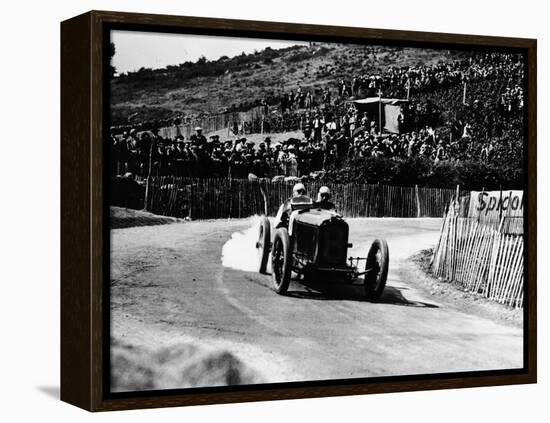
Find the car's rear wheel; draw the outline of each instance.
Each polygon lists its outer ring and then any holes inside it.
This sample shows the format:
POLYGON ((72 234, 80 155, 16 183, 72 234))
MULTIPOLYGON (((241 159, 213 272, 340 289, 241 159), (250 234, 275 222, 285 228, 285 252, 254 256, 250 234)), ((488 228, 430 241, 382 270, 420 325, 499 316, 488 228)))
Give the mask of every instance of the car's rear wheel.
POLYGON ((366 264, 366 272, 364 282, 365 294, 367 298, 374 300, 378 299, 382 294, 386 285, 389 263, 389 249, 386 241, 377 239, 372 244, 367 257, 366 264))
POLYGON ((275 291, 279 294, 285 294, 288 289, 291 277, 292 258, 292 254, 290 246, 290 240, 288 232, 286 228, 278 228, 275 233, 272 248, 272 284, 275 291))
POLYGON ((269 219, 264 216, 261 220, 259 227, 258 242, 257 240, 256 247, 258 252, 259 272, 265 274, 266 272, 269 254, 270 248, 271 229, 269 219))

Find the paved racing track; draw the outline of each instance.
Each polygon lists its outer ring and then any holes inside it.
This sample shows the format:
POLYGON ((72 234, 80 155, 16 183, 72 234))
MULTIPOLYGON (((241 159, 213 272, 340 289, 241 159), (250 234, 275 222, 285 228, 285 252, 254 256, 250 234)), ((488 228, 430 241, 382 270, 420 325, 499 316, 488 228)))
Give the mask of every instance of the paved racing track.
POLYGON ((287 296, 278 296, 270 287, 270 276, 250 271, 256 264, 254 219, 206 221, 112 230, 112 292, 111 308, 112 336, 125 342, 157 348, 176 342, 193 342, 209 347, 227 349, 260 372, 267 382, 295 381, 516 368, 523 367, 523 337, 520 329, 477 316, 469 315, 451 305, 439 304, 411 278, 410 264, 405 259, 415 252, 434 245, 441 225, 441 219, 350 219, 350 241, 355 245, 350 254, 364 256, 371 241, 376 237, 387 238, 390 252, 390 269, 386 291, 379 303, 364 301, 357 287, 341 287, 321 291, 292 282, 287 296))

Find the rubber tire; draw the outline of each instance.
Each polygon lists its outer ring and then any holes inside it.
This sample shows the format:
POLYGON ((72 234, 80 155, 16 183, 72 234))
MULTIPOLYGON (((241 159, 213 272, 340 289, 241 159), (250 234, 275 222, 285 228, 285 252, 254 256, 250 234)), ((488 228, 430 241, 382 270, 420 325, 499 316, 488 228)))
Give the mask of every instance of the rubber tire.
POLYGON ((271 225, 267 217, 263 216, 260 223, 258 233, 258 241, 257 245, 258 253, 258 263, 259 261, 258 271, 263 274, 266 274, 267 265, 269 256, 270 249, 271 233, 271 225))
POLYGON ((379 250, 381 253, 380 268, 378 272, 374 274, 372 273, 366 274, 364 281, 365 295, 367 299, 374 300, 379 299, 383 292, 385 287, 388 273, 389 263, 389 249, 386 241, 382 239, 376 239, 371 245, 366 262, 366 270, 374 266, 376 259, 376 254, 379 250))
POLYGON ((283 295, 287 292, 290 283, 292 264, 292 253, 290 243, 290 237, 286 228, 278 228, 275 233, 272 248, 272 284, 273 288, 278 294, 283 295), (278 255, 278 249, 282 249, 283 263, 278 277, 277 275, 275 261, 278 255))

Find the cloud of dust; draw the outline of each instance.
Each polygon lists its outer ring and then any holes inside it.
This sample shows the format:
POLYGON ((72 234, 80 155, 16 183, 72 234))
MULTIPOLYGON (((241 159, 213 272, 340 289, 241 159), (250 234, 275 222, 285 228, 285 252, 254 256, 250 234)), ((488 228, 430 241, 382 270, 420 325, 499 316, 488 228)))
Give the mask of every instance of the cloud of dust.
MULTIPOLYGON (((230 239, 224 244, 222 251, 222 265, 234 269, 252 272, 258 272, 259 260, 256 248, 256 243, 258 239, 258 235, 260 220, 260 216, 254 216, 250 227, 246 230, 233 233, 230 239)), ((269 263, 268 268, 269 271, 269 263)))
POLYGON ((135 391, 158 389, 172 389, 198 387, 251 384, 264 382, 263 376, 254 368, 228 350, 222 349, 208 349, 193 343, 180 343, 157 349, 151 349, 136 345, 131 345, 113 338, 111 348, 111 388, 114 392, 135 391))
MULTIPOLYGON (((233 233, 231 237, 224 245, 222 249, 222 266, 244 271, 253 272, 258 272, 258 256, 256 248, 260 220, 260 216, 254 216, 251 220, 251 226, 245 230, 233 233)), ((437 241, 438 234, 434 232, 415 236, 413 241, 407 238, 401 242, 396 242, 396 239, 388 239, 391 260, 394 262, 405 259, 421 249, 432 247, 437 241)), ((354 233, 352 227, 350 230, 350 241, 354 244, 353 248, 348 250, 348 257, 367 257, 368 252, 375 237, 370 237, 365 241, 357 242, 354 238, 354 233)), ((270 260, 268 260, 267 272, 271 272, 270 265, 270 260)), ((362 271, 365 264, 361 261, 359 266, 362 271)))

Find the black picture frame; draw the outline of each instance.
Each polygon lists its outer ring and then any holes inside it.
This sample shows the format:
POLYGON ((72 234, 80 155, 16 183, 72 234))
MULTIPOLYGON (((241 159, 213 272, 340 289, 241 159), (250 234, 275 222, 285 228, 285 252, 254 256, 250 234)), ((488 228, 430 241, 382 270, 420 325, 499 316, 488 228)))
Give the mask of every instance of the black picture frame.
POLYGON ((61 400, 91 411, 96 411, 316 397, 532 383, 536 382, 537 369, 536 308, 536 72, 536 40, 527 39, 294 24, 116 12, 92 11, 61 23, 61 400), (360 43, 371 42, 422 47, 489 49, 520 52, 525 55, 527 64, 526 91, 526 173, 527 177, 525 218, 526 264, 524 319, 524 369, 407 376, 210 388, 201 388, 114 394, 109 392, 109 290, 107 286, 109 267, 109 245, 108 178, 105 173, 107 156, 102 140, 108 133, 109 110, 108 47, 108 32, 113 29, 251 37, 360 43))

